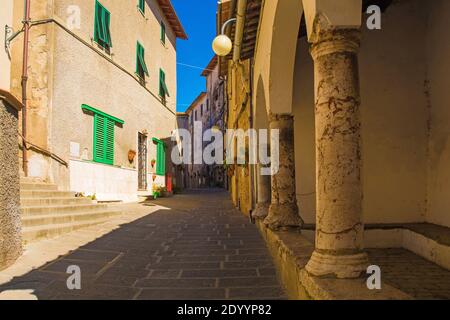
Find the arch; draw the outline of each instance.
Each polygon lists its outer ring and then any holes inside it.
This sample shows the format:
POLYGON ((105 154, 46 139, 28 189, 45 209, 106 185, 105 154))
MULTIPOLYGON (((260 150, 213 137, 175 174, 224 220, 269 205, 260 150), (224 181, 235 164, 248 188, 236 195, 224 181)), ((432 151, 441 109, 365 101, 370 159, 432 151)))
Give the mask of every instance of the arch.
MULTIPOLYGON (((293 79, 298 35, 300 27, 301 18, 303 14, 303 6, 301 0, 271 0, 266 2, 265 0, 260 23, 260 28, 256 47, 254 71, 254 79, 259 79, 253 82, 255 86, 259 85, 259 80, 261 78, 264 85, 264 91, 267 110, 268 114, 290 114, 292 110, 293 79), (265 41, 258 41, 263 38, 265 41)), ((257 92, 259 87, 255 87, 253 92, 257 92)))

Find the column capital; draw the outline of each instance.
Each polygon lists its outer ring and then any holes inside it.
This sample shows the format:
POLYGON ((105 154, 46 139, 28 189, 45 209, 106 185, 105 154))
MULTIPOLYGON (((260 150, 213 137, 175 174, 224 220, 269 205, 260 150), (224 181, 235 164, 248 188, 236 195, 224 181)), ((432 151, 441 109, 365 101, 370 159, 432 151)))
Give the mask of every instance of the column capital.
POLYGON ((311 39, 312 40, 310 52, 314 60, 326 55, 337 53, 352 53, 357 54, 359 50, 360 46, 361 34, 360 29, 352 28, 330 28, 324 29, 316 28, 311 39))

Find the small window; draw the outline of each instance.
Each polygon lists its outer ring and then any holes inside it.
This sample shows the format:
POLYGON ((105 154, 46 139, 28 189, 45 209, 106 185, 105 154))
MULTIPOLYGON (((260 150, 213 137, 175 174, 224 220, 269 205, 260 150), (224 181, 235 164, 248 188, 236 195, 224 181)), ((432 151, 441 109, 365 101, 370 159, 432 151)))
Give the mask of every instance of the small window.
POLYGON ((170 97, 170 95, 166 84, 165 77, 165 72, 161 69, 160 68, 159 85, 159 95, 165 100, 166 97, 170 97))
POLYGON ((108 10, 99 3, 101 2, 96 1, 95 14, 94 38, 93 40, 99 44, 102 48, 109 49, 112 47, 112 43, 110 31, 110 14, 108 10))
POLYGON ((166 172, 166 164, 165 146, 164 142, 158 139, 154 138, 153 137, 153 141, 156 145, 157 150, 156 167, 156 173, 157 175, 164 176, 166 172))
POLYGON ((195 121, 197 121, 197 110, 195 110, 195 121))
POLYGON ((142 12, 140 13, 145 14, 145 0, 139 0, 138 3, 138 9, 142 12))
POLYGON ((145 79, 145 75, 149 76, 148 70, 145 61, 145 51, 142 45, 138 42, 137 41, 136 58, 136 73, 141 79, 145 79))
POLYGON ((163 21, 161 21, 161 32, 160 39, 163 44, 167 43, 166 42, 166 29, 165 25, 163 21))
POLYGON ((203 114, 203 103, 201 106, 201 112, 200 113, 202 118, 203 114))

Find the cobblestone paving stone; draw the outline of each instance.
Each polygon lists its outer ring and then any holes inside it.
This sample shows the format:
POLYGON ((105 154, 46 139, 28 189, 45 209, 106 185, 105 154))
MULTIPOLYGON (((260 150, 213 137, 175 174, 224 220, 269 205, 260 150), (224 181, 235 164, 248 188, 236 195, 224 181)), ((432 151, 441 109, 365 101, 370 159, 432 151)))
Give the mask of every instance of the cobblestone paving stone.
POLYGON ((444 269, 435 264, 424 259, 405 249, 367 249, 370 259, 371 264, 378 265, 381 269, 382 277, 382 281, 399 289, 417 299, 450 299, 450 271, 444 269))
POLYGON ((200 191, 157 200, 157 204, 169 209, 158 211, 126 225, 43 266, 0 287, 0 292, 7 290, 32 289, 39 299, 243 299, 285 299, 284 291, 278 282, 272 260, 255 226, 232 206, 227 193, 216 190, 200 191), (80 266, 82 275, 82 290, 69 291, 65 282, 68 277, 67 268, 72 265, 80 266))

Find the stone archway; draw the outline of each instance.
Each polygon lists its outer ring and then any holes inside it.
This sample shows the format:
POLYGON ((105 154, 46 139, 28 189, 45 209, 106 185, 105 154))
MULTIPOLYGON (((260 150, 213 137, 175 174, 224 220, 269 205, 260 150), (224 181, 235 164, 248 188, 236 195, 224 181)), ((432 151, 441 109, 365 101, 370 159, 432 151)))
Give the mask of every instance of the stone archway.
POLYGON ((269 122, 270 133, 278 133, 279 137, 277 145, 271 144, 271 164, 272 168, 271 185, 271 204, 264 222, 269 228, 274 229, 302 226, 303 222, 298 213, 298 208, 296 198, 295 183, 294 122, 292 111, 292 103, 294 84, 294 72, 297 42, 303 10, 302 0, 274 0, 264 2, 263 14, 260 24, 259 39, 264 39, 264 42, 258 42, 255 57, 254 76, 256 87, 253 92, 257 92, 255 104, 262 100, 259 92, 263 91, 269 122))

